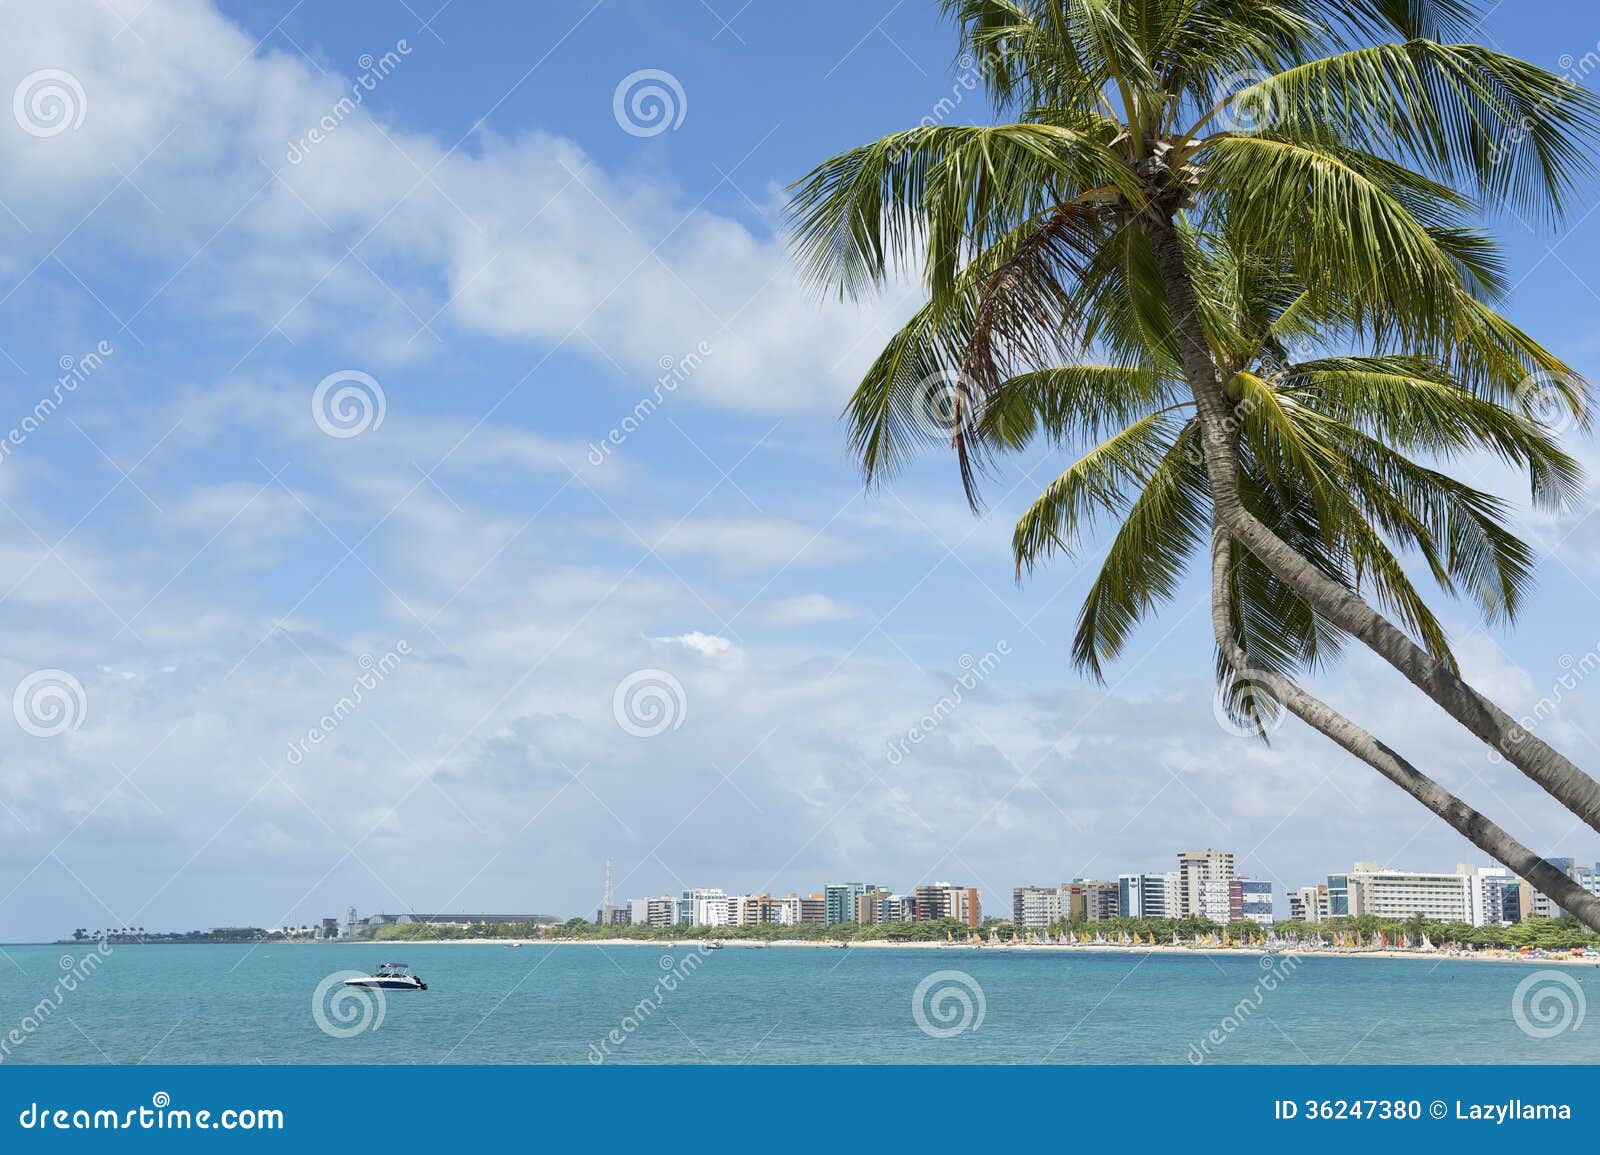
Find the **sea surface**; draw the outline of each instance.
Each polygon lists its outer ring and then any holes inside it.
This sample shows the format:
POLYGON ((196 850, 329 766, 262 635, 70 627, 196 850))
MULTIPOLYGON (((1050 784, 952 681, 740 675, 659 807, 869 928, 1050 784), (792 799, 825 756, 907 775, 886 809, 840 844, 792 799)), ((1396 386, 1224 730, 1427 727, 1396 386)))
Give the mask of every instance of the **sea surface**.
POLYGON ((113 947, 98 965, 84 967, 93 946, 10 946, 0 959, 0 1061, 25 1064, 246 1063, 1080 1063, 1425 1063, 1600 1062, 1600 1005, 1583 1015, 1600 997, 1600 969, 1457 961, 1185 955, 929 949, 667 948, 653 946, 327 945, 113 947), (429 990, 376 996, 340 986, 337 978, 398 956, 428 983, 429 990), (74 990, 57 990, 61 978, 75 973, 74 990))

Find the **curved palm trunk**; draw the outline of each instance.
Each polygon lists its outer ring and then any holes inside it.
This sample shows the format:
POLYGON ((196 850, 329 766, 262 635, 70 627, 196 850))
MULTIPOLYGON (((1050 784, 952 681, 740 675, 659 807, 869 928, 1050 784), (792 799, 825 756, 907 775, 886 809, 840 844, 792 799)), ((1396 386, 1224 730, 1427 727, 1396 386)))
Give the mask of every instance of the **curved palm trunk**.
POLYGON ((1496 750, 1592 828, 1600 832, 1600 784, 1542 740, 1522 728, 1517 721, 1443 665, 1356 594, 1325 576, 1245 508, 1237 490, 1232 410, 1216 372, 1178 235, 1170 217, 1154 213, 1143 218, 1158 262, 1186 376, 1196 402, 1214 508, 1229 533, 1320 614, 1352 634, 1389 663, 1469 731, 1496 750))
POLYGON ((1293 714, 1372 767, 1450 825, 1456 831, 1576 917, 1589 928, 1600 932, 1600 899, 1486 817, 1455 796, 1365 730, 1284 677, 1253 664, 1233 637, 1229 610, 1230 530, 1215 524, 1212 549, 1212 615, 1216 644, 1235 675, 1259 686, 1293 714))

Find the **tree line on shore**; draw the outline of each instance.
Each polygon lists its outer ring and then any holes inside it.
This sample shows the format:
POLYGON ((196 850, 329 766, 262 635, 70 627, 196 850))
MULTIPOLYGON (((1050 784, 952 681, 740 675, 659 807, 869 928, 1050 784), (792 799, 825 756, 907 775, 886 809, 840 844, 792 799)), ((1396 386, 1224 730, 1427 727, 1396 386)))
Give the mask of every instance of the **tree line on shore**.
MULTIPOLYGON (((373 938, 379 941, 437 941, 486 938, 567 940, 812 941, 966 942, 973 934, 986 941, 993 935, 1004 942, 1041 932, 1017 927, 1011 920, 989 919, 976 928, 954 919, 907 922, 723 926, 672 925, 657 927, 637 925, 603 925, 578 917, 547 928, 531 923, 487 923, 464 927, 419 923, 393 924, 378 928, 373 938)), ((1429 921, 1419 915, 1403 920, 1364 916, 1311 923, 1296 920, 1275 923, 1271 933, 1278 939, 1294 937, 1303 942, 1319 937, 1331 943, 1342 937, 1368 944, 1380 933, 1396 946, 1403 938, 1415 946, 1425 938, 1435 947, 1455 946, 1472 949, 1566 949, 1585 946, 1600 947, 1600 938, 1569 915, 1554 919, 1534 918, 1508 926, 1429 921)), ((1268 929, 1247 921, 1225 924, 1202 918, 1167 919, 1121 918, 1059 921, 1047 929, 1048 936, 1100 936, 1117 943, 1125 935, 1145 944, 1193 943, 1197 937, 1240 946, 1261 945, 1268 941, 1268 929)))

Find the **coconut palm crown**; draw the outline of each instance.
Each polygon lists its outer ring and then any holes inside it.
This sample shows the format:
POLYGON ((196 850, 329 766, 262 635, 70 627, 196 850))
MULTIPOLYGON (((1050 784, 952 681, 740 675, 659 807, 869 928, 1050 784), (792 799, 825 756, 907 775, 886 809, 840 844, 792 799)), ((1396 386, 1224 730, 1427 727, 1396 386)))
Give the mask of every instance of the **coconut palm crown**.
POLYGON ((1114 523, 1110 551, 1083 606, 1072 655, 1097 676, 1140 621, 1172 595, 1191 556, 1209 542, 1219 667, 1231 706, 1260 721, 1260 699, 1238 693, 1249 682, 1400 784, 1470 837, 1600 928, 1600 906, 1568 893, 1503 832, 1295 684, 1293 677, 1356 637, 1598 831, 1600 785, 1460 679, 1442 628, 1410 580, 1402 558, 1414 556, 1446 591, 1470 596, 1489 619, 1510 619, 1530 584, 1532 552, 1508 530, 1505 506, 1447 471, 1484 449, 1526 471, 1535 502, 1560 507, 1578 494, 1582 478, 1551 427, 1587 428, 1587 383, 1496 309, 1507 289, 1504 261, 1483 221, 1492 209, 1547 223, 1561 219, 1592 179, 1600 106, 1588 91, 1546 70, 1465 40, 1484 15, 1475 0, 945 0, 962 36, 963 64, 979 70, 1001 124, 925 124, 832 157, 797 184, 793 234, 803 268, 818 285, 853 297, 906 273, 922 277, 928 298, 872 364, 846 411, 852 444, 871 480, 888 475, 930 438, 952 445, 970 502, 995 455, 1039 436, 1090 447, 1026 511, 1013 536, 1020 571, 1075 545, 1092 520, 1114 523))

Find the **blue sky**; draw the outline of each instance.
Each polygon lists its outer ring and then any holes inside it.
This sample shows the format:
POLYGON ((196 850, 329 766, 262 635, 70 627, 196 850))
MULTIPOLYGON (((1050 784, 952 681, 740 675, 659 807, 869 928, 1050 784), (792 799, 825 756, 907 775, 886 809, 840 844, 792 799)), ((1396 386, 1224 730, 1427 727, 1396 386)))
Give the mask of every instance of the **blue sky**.
MULTIPOLYGON (((1212 713, 1203 589, 1188 588, 1098 688, 1077 678, 1065 656, 1086 572, 1067 561, 1014 585, 1008 525, 1061 462, 1040 453, 994 479, 988 516, 969 516, 948 461, 930 457, 885 491, 863 494, 837 416, 854 378, 917 294, 907 283, 864 307, 818 302, 795 286, 779 227, 785 186, 830 152, 919 121, 956 89, 955 38, 926 3, 862 4, 822 21, 800 4, 475 5, 391 0, 336 5, 12 1, 0 70, 6 92, 68 74, 66 125, 0 116, 0 425, 17 430, 73 359, 82 381, 0 461, 0 683, 11 690, 40 670, 66 672, 72 726, 0 727, 0 940, 52 936, 77 926, 272 924, 377 908, 589 911, 609 855, 625 897, 702 885, 807 892, 848 877, 904 887, 938 878, 979 886, 998 910, 1015 884, 1169 867, 1179 848, 1226 845, 1281 890, 1366 858, 1421 869, 1479 856, 1373 775, 1288 726, 1267 750, 1220 732, 1212 713), (344 372, 384 413, 356 436, 329 436, 312 413, 318 383, 344 372), (619 124, 613 100, 623 79, 646 69, 671 75, 676 127, 619 124), (618 724, 613 697, 640 670, 664 671, 671 727, 644 738, 618 724), (966 676, 960 708, 900 759, 887 752, 966 676), (594 452, 667 371, 682 379, 608 454, 594 452), (325 739, 294 749, 369 668, 384 670, 325 739), (393 55, 353 110, 339 104, 385 52, 393 55)), ((1584 730, 1589 689, 1557 682, 1597 641, 1600 533, 1582 512, 1528 524, 1543 553, 1540 596, 1514 635, 1480 629, 1464 607, 1448 611, 1469 673, 1519 714, 1560 696, 1548 733, 1580 762, 1600 767, 1600 748, 1584 730)), ((1323 678, 1321 690, 1534 845, 1589 859, 1600 846, 1373 664, 1357 659, 1323 678)), ((1557 233, 1502 220, 1519 283, 1509 311, 1581 367, 1596 368, 1596 190, 1557 233)), ((1484 36, 1549 68, 1577 68, 1600 39, 1600 18, 1579 4, 1500 9, 1484 36)), ((984 118, 969 94, 953 119, 984 118)))

